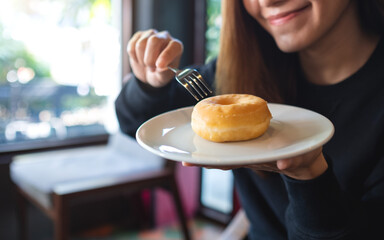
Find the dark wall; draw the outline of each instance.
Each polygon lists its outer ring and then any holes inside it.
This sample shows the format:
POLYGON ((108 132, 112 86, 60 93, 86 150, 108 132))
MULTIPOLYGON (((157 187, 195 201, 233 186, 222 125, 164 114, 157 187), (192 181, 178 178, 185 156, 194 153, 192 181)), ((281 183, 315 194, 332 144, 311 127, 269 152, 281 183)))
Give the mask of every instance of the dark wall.
POLYGON ((134 15, 135 21, 134 28, 134 32, 140 30, 144 30, 152 28, 156 29, 160 31, 167 30, 174 37, 182 41, 184 45, 184 53, 181 62, 181 66, 188 65, 194 63, 194 46, 195 12, 194 13, 195 0, 135 0, 134 6, 136 10, 134 15))

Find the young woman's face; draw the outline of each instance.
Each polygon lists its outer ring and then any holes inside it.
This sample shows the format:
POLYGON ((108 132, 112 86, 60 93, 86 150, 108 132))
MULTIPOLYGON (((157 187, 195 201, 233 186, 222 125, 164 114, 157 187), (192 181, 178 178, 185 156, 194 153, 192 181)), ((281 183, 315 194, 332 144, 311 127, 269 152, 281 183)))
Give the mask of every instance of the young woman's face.
POLYGON ((243 0, 243 3, 248 13, 260 23, 262 27, 268 31, 273 37, 281 50, 287 52, 299 51, 309 47, 328 34, 337 24, 343 17, 352 0, 243 0))

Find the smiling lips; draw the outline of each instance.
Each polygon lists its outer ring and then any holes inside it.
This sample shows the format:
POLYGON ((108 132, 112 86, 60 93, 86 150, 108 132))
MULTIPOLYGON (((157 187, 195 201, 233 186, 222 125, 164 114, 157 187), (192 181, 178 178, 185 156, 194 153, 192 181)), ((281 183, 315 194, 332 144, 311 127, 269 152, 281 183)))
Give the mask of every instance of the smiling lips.
POLYGON ((268 22, 272 25, 279 26, 277 25, 281 25, 287 22, 293 18, 300 14, 310 6, 308 5, 305 6, 296 10, 286 12, 270 16, 271 17, 267 17, 268 22))

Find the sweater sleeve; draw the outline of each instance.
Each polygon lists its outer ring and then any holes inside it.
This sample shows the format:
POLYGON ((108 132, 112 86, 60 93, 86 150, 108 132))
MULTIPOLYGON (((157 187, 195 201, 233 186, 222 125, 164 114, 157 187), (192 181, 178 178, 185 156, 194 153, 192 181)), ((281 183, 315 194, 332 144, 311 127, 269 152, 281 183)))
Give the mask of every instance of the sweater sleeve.
MULTIPOLYGON (((283 176, 284 181, 287 189, 289 201, 285 216, 286 220, 289 239, 304 239, 308 240, 313 239, 384 239, 384 234, 381 226, 384 214, 384 179, 379 177, 367 192, 363 193, 361 198, 346 194, 340 187, 331 167, 329 167, 326 172, 317 178, 312 180, 302 181, 283 176)), ((378 171, 383 171, 383 160, 382 158, 377 167, 378 171)))
POLYGON ((116 113, 120 127, 123 132, 132 136, 134 136, 137 128, 146 120, 159 113, 167 110, 168 108, 167 97, 168 99, 168 91, 170 91, 171 86, 167 86, 160 89, 150 89, 145 86, 133 75, 123 87, 120 93, 115 102, 115 107, 116 113))

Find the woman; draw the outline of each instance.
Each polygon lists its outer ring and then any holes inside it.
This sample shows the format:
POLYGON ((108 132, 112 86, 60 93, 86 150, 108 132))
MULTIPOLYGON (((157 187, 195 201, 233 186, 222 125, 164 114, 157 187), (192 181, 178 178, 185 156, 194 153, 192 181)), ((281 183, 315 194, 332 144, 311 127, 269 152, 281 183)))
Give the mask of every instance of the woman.
MULTIPOLYGON (((223 22, 218 60, 198 68, 206 80, 214 86, 217 94, 230 93, 249 93, 257 95, 269 101, 290 104, 313 110, 329 118, 335 126, 335 136, 324 146, 303 155, 266 164, 257 164, 250 166, 233 166, 237 189, 243 207, 251 224, 249 239, 384 239, 384 232, 381 228, 384 220, 384 40, 381 36, 384 30, 384 2, 380 0, 247 0, 239 1, 222 0, 223 22)), ((172 79, 172 73, 166 69, 168 65, 177 67, 183 50, 183 44, 166 33, 149 30, 136 33, 129 42, 128 49, 131 64, 135 77, 126 84, 116 102, 117 114, 123 131, 132 135, 143 121, 162 112, 184 106, 195 104, 194 99, 172 79)))

